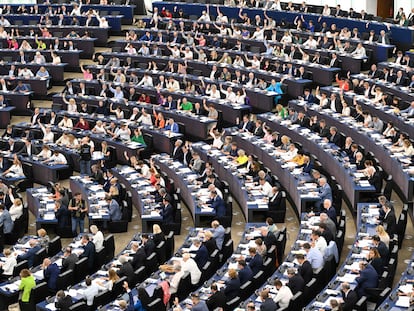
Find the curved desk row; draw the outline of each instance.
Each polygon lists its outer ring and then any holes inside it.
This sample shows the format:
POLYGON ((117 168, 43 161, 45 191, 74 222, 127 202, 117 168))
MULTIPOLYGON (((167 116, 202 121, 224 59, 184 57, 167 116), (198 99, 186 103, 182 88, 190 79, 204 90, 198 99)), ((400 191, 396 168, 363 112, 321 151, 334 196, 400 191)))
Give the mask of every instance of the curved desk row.
POLYGON ((318 310, 321 308, 328 307, 331 299, 342 299, 341 288, 341 282, 348 282, 352 290, 358 285, 355 280, 358 275, 351 271, 354 270, 359 270, 358 262, 362 260, 366 260, 372 243, 371 237, 376 234, 375 230, 377 223, 376 218, 379 214, 379 209, 377 208, 377 204, 359 203, 358 205, 356 237, 352 247, 347 256, 344 262, 327 286, 318 294, 314 300, 310 302, 304 310, 309 311, 314 310, 318 310))
MULTIPOLYGON (((60 52, 66 52, 64 46, 65 41, 66 43, 72 41, 77 49, 79 49, 81 58, 91 58, 94 52, 95 40, 96 42, 97 38, 78 38, 56 37, 38 37, 38 39, 42 41, 46 44, 47 48, 53 47, 56 39, 60 40, 59 41, 59 50, 55 50, 60 54, 60 52)), ((20 46, 23 40, 25 40, 33 47, 37 46, 35 40, 36 40, 34 36, 14 36, 20 46)), ((8 39, 4 38, 0 40, 4 47, 8 46, 7 40, 8 39)))
MULTIPOLYGON (((405 167, 406 163, 410 163, 410 159, 400 154, 393 154, 390 149, 391 143, 379 133, 372 129, 367 128, 362 125, 357 123, 352 117, 344 117, 337 113, 334 113, 330 110, 318 110, 315 106, 307 107, 307 114, 310 116, 317 116, 319 120, 324 119, 328 126, 336 126, 339 132, 344 133, 347 137, 351 137, 355 143, 364 146, 367 151, 373 152, 375 156, 380 162, 382 167, 388 174, 392 174, 395 183, 403 197, 403 201, 408 202, 412 202, 414 193, 414 176, 409 174, 409 167, 405 167)), ((305 103, 298 101, 290 101, 288 105, 296 110, 303 110, 305 103)), ((328 169, 330 165, 329 162, 324 162, 328 169)))
POLYGON ((319 161, 323 164, 325 169, 333 175, 341 186, 342 186, 351 206, 355 209, 358 202, 359 202, 361 193, 371 192, 375 191, 375 187, 368 185, 363 185, 362 183, 356 182, 355 169, 351 166, 345 167, 343 158, 341 156, 339 147, 326 141, 316 133, 312 133, 309 129, 300 127, 298 125, 294 125, 289 121, 281 121, 272 113, 258 115, 258 118, 264 122, 274 131, 276 131, 291 138, 293 142, 298 142, 302 145, 304 149, 317 157, 319 161))
MULTIPOLYGON (((170 2, 158 1, 153 3, 153 7, 157 7, 161 13, 163 6, 171 12, 174 12, 174 6, 178 9, 183 9, 185 14, 192 15, 201 16, 202 11, 206 9, 206 4, 201 4, 170 2)), ((328 16, 321 19, 329 25, 335 23, 339 29, 346 27, 349 29, 357 28, 360 33, 366 32, 367 21, 347 18, 337 18, 333 16, 328 16)), ((284 20, 289 23, 293 23, 294 19, 297 17, 303 16, 306 21, 312 20, 316 21, 322 15, 309 13, 268 10, 267 12, 268 16, 277 21, 284 20)), ((409 49, 413 40, 414 31, 407 27, 401 27, 397 25, 391 25, 393 41, 399 45, 403 49, 409 49)), ((239 11, 239 7, 232 7, 220 5, 209 5, 210 12, 215 12, 217 7, 219 7, 221 12, 230 18, 237 18, 239 11)), ((254 19, 255 14, 263 17, 264 10, 259 8, 243 8, 243 13, 247 13, 248 17, 254 19)), ((376 34, 383 30, 387 31, 385 23, 371 21, 369 24, 369 29, 375 30, 376 34)))

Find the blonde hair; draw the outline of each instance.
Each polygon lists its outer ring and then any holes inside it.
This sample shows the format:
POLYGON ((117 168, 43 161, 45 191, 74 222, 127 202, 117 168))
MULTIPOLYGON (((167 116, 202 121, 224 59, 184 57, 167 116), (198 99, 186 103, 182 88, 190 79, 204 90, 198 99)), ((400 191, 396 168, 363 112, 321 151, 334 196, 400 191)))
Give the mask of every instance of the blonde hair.
POLYGON ((162 231, 159 225, 158 224, 154 224, 153 227, 153 233, 155 234, 162 233, 162 231))
POLYGON ((228 272, 229 277, 232 279, 236 278, 238 275, 237 271, 234 269, 229 269, 228 272))
POLYGON ((42 228, 38 230, 37 233, 39 237, 45 237, 47 234, 46 230, 42 228))
POLYGON ((108 279, 113 282, 116 282, 119 278, 119 277, 114 269, 109 269, 108 272, 108 279))
POLYGON ((95 225, 91 225, 90 228, 91 233, 96 234, 98 231, 98 227, 95 225))

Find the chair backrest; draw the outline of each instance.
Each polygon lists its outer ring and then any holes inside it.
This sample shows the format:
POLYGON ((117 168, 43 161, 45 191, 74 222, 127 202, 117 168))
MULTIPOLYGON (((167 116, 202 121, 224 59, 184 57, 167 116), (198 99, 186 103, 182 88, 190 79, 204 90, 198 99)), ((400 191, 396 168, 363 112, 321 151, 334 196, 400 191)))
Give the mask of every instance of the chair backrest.
POLYGON ((104 247, 100 248, 102 249, 96 250, 95 255, 95 261, 94 261, 96 269, 100 269, 102 265, 104 265, 106 262, 106 248, 104 247))
POLYGON ((147 270, 148 275, 157 270, 158 265, 157 256, 156 252, 153 252, 151 255, 146 258, 146 261, 145 266, 147 270))
POLYGON ((34 257, 34 259, 33 266, 35 267, 41 264, 42 264, 43 260, 47 257, 47 252, 45 248, 42 248, 38 251, 37 251, 34 257))
POLYGON ((88 258, 84 257, 85 258, 82 258, 75 263, 74 274, 74 282, 77 283, 84 279, 88 273, 88 263, 87 265, 88 258))
POLYGON ((98 309, 98 308, 107 304, 113 299, 111 299, 112 297, 111 292, 107 290, 100 292, 94 297, 93 304, 93 306, 94 310, 98 309))
POLYGON ((48 256, 51 257, 52 257, 58 253, 62 250, 62 245, 60 236, 57 236, 51 240, 48 245, 48 256))
POLYGON ((46 282, 43 282, 38 284, 31 290, 30 299, 34 304, 36 304, 44 300, 49 294, 49 292, 48 287, 46 282))
POLYGON ((158 263, 161 264, 165 263, 166 259, 166 243, 165 241, 161 241, 156 247, 155 251, 157 255, 158 263))
POLYGON ((81 301, 77 302, 71 306, 69 308, 70 311, 85 311, 89 310, 89 309, 87 305, 84 301, 81 301))
POLYGON ((141 266, 136 270, 134 272, 134 283, 137 284, 142 282, 146 279, 146 275, 145 266, 141 266))
POLYGON ((106 253, 106 258, 105 262, 108 262, 113 259, 115 250, 115 244, 114 237, 111 233, 110 235, 106 236, 104 240, 103 246, 105 247, 106 253))
POLYGON ((111 293, 112 299, 114 299, 123 292, 123 283, 128 280, 126 276, 122 276, 124 277, 119 278, 113 285, 111 293))
POLYGON ((19 275, 21 271, 21 270, 30 268, 28 266, 28 262, 27 260, 23 260, 23 261, 18 262, 16 266, 15 266, 13 270, 13 275, 11 276, 15 277, 19 275))
POLYGON ((64 290, 74 283, 74 271, 71 269, 59 274, 57 281, 57 290, 64 290))
POLYGON ((179 282, 177 289, 177 294, 178 298, 180 301, 186 298, 191 291, 192 290, 191 277, 190 273, 188 271, 184 273, 180 281, 179 282))
POLYGON ((166 237, 166 258, 171 258, 173 254, 175 245, 174 235, 174 231, 170 231, 166 237))

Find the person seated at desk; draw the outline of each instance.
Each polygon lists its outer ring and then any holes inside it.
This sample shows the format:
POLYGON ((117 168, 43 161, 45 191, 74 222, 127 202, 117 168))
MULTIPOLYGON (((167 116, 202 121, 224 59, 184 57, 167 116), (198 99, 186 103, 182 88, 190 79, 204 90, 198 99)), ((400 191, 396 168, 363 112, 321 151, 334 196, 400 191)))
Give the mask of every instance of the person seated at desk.
POLYGON ((71 130, 73 128, 73 124, 72 119, 71 120, 67 114, 64 114, 63 119, 58 123, 58 127, 61 129, 66 130, 71 130))
POLYGON ((34 59, 33 57, 32 63, 39 64, 37 65, 42 65, 46 63, 46 60, 44 56, 38 51, 35 54, 34 59))
POLYGON ((88 276, 85 280, 85 283, 86 287, 83 291, 83 295, 86 301, 87 306, 92 309, 93 304, 95 296, 97 296, 99 292, 99 286, 94 282, 91 281, 93 280, 89 277, 88 276))
POLYGON ((13 274, 14 268, 17 264, 16 258, 12 253, 10 249, 11 248, 6 248, 3 250, 3 254, 5 258, 5 260, 4 261, 0 261, 0 281, 4 281, 10 278, 13 274))
POLYGON ((13 90, 13 92, 23 93, 30 92, 31 90, 30 85, 22 83, 24 82, 20 80, 19 80, 16 87, 13 90))
POLYGON ((210 191, 210 199, 205 203, 208 205, 213 209, 215 213, 215 217, 218 218, 224 217, 226 213, 226 206, 224 200, 220 197, 218 195, 216 190, 212 190, 214 191, 210 191))
POLYGON ((51 157, 52 155, 52 151, 51 151, 49 146, 45 144, 42 147, 42 149, 37 155, 38 158, 43 159, 47 159, 51 157))
POLYGON ((358 277, 355 280, 357 283, 356 291, 358 295, 358 297, 361 297, 367 294, 365 290, 367 288, 373 288, 377 287, 378 283, 378 275, 376 271, 372 265, 365 261, 360 261, 359 264, 359 270, 360 271, 356 270, 352 272, 358 273, 358 277))
POLYGON ((115 199, 113 199, 111 195, 107 194, 105 197, 105 200, 109 206, 109 212, 110 220, 113 221, 120 221, 122 217, 122 213, 120 207, 118 203, 115 199))
POLYGON ((89 127, 89 123, 85 118, 81 116, 80 118, 79 116, 79 121, 76 123, 74 127, 76 129, 87 130, 91 129, 89 127))
POLYGON ((358 296, 356 292, 352 290, 350 284, 346 282, 345 282, 341 284, 342 306, 342 310, 345 311, 352 311, 358 300, 358 296))
POLYGON ((17 154, 14 154, 13 159, 12 165, 5 171, 1 174, 7 178, 20 178, 25 177, 21 161, 18 159, 17 154))
MULTIPOLYGON (((241 285, 239 277, 237 271, 234 269, 229 269, 228 272, 229 279, 224 282, 225 284, 224 293, 226 297, 226 302, 228 302, 240 295, 240 285, 241 285)), ((219 283, 223 283, 223 281, 219 281, 219 283)))
POLYGON ((55 304, 55 308, 58 310, 63 311, 69 311, 71 306, 73 305, 73 300, 71 296, 70 295, 66 295, 64 291, 63 290, 59 290, 56 294, 55 304))
POLYGON ((38 153, 40 151, 34 146, 33 146, 30 139, 25 139, 24 143, 25 143, 24 145, 16 154, 26 157, 30 157, 38 153))
POLYGON ((319 268, 323 267, 324 263, 324 261, 323 254, 314 246, 310 247, 312 246, 308 243, 303 244, 303 249, 305 250, 306 254, 306 260, 310 263, 313 270, 314 271, 318 270, 319 268))
POLYGON ((65 156, 57 150, 54 150, 52 155, 51 157, 47 159, 42 161, 42 163, 50 163, 50 165, 67 165, 67 160, 65 156))
MULTIPOLYGON (((17 261, 27 260, 28 262, 28 267, 31 268, 33 267, 34 261, 36 254, 41 248, 37 240, 33 239, 32 238, 29 242, 29 245, 30 247, 25 253, 18 256, 17 257, 17 261)), ((2 208, 2 207, 0 204, 0 213, 2 208)))

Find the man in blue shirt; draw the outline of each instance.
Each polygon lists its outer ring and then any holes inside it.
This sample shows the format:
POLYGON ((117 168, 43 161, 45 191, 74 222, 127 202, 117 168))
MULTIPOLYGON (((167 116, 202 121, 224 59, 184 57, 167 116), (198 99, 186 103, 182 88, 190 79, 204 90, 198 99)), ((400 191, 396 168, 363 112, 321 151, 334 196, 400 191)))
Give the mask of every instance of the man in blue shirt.
POLYGON ((174 122, 174 119, 170 118, 169 118, 166 124, 165 129, 166 130, 168 130, 174 133, 179 133, 179 128, 178 124, 174 122))
POLYGON ((119 205, 117 201, 112 198, 112 196, 108 195, 107 195, 105 199, 109 205, 109 209, 110 217, 111 221, 118 221, 122 219, 122 213, 119 205))

